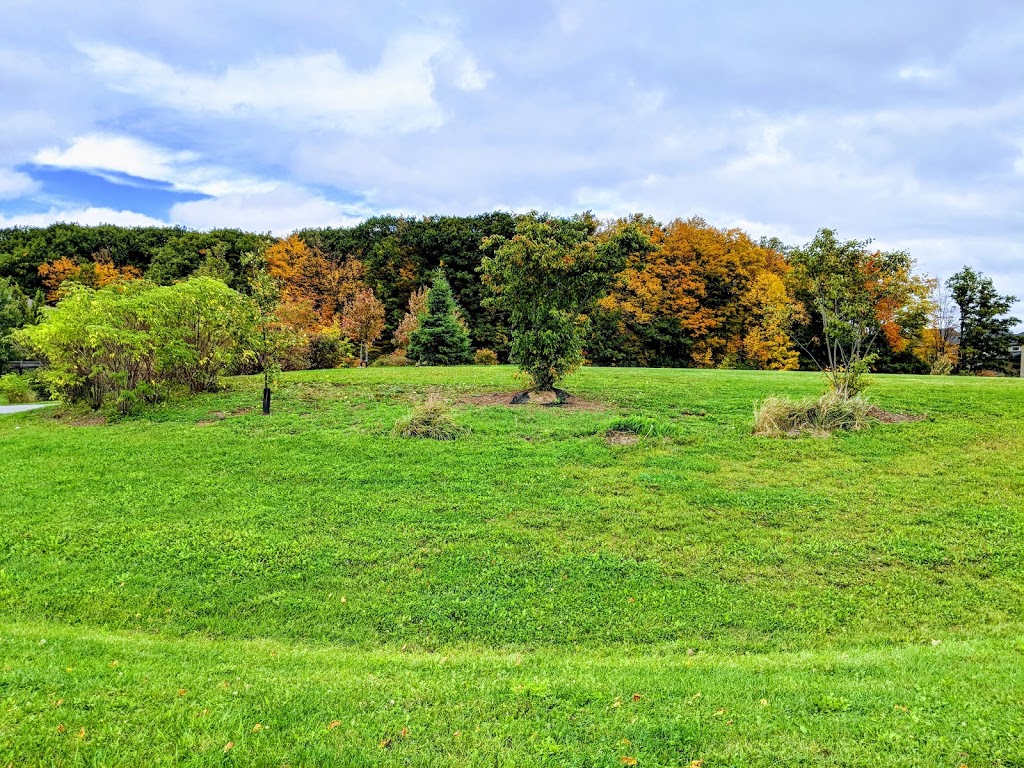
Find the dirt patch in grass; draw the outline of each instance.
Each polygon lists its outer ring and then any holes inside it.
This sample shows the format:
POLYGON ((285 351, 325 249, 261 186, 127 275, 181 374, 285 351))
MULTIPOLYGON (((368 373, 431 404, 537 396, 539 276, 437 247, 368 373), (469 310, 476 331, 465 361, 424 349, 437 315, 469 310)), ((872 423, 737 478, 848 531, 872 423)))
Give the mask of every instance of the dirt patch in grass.
POLYGON ((639 436, 633 432, 620 430, 608 430, 605 435, 605 441, 607 445, 622 446, 629 446, 636 445, 639 441, 639 436))
POLYGON ((208 426, 214 424, 227 418, 227 414, 222 411, 215 411, 207 418, 196 421, 196 426, 208 426))
POLYGON ((197 421, 196 426, 206 427, 219 422, 231 417, 235 417, 247 414, 255 410, 251 407, 236 408, 229 413, 222 411, 216 411, 204 418, 197 421))
POLYGON ((927 419, 927 415, 921 414, 902 414, 894 413, 873 405, 868 409, 867 414, 870 418, 885 424, 909 423, 923 421, 927 419))
POLYGON ((514 392, 487 393, 462 396, 455 402, 459 404, 472 405, 481 407, 490 406, 503 406, 513 408, 549 407, 572 411, 584 411, 599 412, 608 410, 613 405, 601 401, 583 398, 575 395, 570 395, 568 401, 560 404, 556 403, 556 397, 553 392, 531 393, 529 401, 520 405, 513 405, 512 400, 516 395, 521 394, 521 390, 514 392))
POLYGON ((66 422, 68 426, 77 427, 84 427, 103 426, 107 424, 107 417, 100 415, 90 415, 73 418, 66 422))

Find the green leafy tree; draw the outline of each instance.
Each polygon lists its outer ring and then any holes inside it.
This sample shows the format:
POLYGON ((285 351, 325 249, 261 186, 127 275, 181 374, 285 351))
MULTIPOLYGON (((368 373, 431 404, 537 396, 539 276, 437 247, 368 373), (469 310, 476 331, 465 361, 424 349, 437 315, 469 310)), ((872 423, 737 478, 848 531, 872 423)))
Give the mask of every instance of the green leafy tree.
POLYGON ((870 241, 840 241, 833 230, 822 228, 808 245, 791 250, 788 256, 792 266, 791 279, 806 308, 816 314, 823 334, 816 347, 823 352, 823 359, 813 354, 808 345, 804 345, 806 351, 824 372, 832 390, 844 398, 856 395, 867 383, 865 375, 874 357, 873 349, 878 338, 884 335, 894 347, 904 342, 903 333, 920 329, 927 314, 928 282, 913 274, 914 262, 907 253, 872 251, 868 246, 870 241))
POLYGON ((0 371, 6 362, 16 357, 16 347, 9 335, 20 328, 37 323, 41 315, 41 298, 37 295, 35 299, 29 299, 17 284, 8 279, 0 278, 0 371))
POLYGON ((280 320, 278 313, 281 295, 281 283, 270 273, 264 253, 265 248, 243 254, 242 265, 247 274, 250 303, 248 321, 241 333, 245 356, 255 365, 256 371, 263 375, 262 411, 264 415, 270 415, 272 391, 278 383, 284 359, 299 341, 298 334, 280 320))
POLYGON ((1009 356, 1009 349, 1014 339, 1012 329, 1020 320, 1007 315, 1017 297, 998 294, 991 279, 968 266, 947 280, 947 285, 959 309, 960 321, 960 338, 958 370, 973 373, 984 370, 1000 370, 1006 366, 1009 356))
POLYGON ((635 226, 624 227, 611 237, 597 239, 597 220, 589 213, 566 219, 559 219, 533 213, 517 218, 515 235, 510 238, 499 236, 488 238, 482 246, 493 253, 482 261, 484 282, 494 291, 489 303, 508 312, 511 328, 511 360, 530 376, 534 390, 553 390, 558 382, 582 362, 582 347, 587 313, 607 289, 614 275, 624 267, 626 254, 643 248, 644 236, 635 226))
POLYGON ((457 319, 455 303, 449 283, 440 271, 434 273, 427 301, 427 311, 420 321, 420 327, 410 335, 407 356, 412 361, 428 365, 458 365, 472 362, 473 357, 467 332, 457 319))

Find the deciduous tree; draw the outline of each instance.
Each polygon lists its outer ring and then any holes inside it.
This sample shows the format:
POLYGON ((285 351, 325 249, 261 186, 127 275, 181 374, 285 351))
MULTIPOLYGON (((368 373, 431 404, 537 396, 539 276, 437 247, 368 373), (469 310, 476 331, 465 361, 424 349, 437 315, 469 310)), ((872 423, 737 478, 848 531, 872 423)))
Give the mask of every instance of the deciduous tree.
POLYGON ((491 254, 482 261, 484 280, 494 293, 491 303, 508 312, 511 326, 511 360, 529 375, 535 390, 552 390, 561 379, 582 362, 582 346, 585 315, 606 290, 614 275, 623 269, 627 254, 644 249, 645 237, 638 227, 626 227, 604 240, 594 238, 599 224, 589 213, 562 220, 534 213, 517 218, 516 233, 512 238, 492 237, 483 242, 491 254))
POLYGON ((367 288, 360 291, 344 306, 341 324, 342 331, 351 339, 359 345, 359 358, 363 366, 367 366, 369 353, 374 344, 384 331, 385 306, 375 297, 373 290, 367 288))

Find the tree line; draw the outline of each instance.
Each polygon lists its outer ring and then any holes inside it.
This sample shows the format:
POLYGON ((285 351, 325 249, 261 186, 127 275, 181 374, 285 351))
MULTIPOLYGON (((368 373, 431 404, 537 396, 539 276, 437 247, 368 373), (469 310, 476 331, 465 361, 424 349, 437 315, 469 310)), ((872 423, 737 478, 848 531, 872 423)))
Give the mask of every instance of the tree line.
POLYGON ((741 230, 714 227, 698 217, 663 223, 642 215, 604 222, 587 213, 569 217, 495 212, 476 216, 374 217, 352 227, 301 230, 286 238, 229 229, 198 232, 177 228, 58 225, 0 230, 0 354, 12 355, 9 330, 38 321, 44 303, 53 307, 76 286, 94 290, 135 281, 167 288, 198 277, 216 280, 241 296, 256 296, 254 257, 273 284, 272 326, 289 331, 290 345, 277 356, 283 368, 320 367, 349 359, 383 364, 470 362, 477 355, 521 362, 530 347, 568 350, 568 358, 538 362, 535 380, 548 383, 576 364, 642 366, 849 370, 854 366, 901 373, 1003 370, 1016 319, 1006 316, 1014 298, 997 294, 990 280, 969 267, 944 284, 918 273, 910 254, 875 250, 868 241, 843 240, 826 228, 806 245, 791 246, 774 239, 755 240, 741 230))

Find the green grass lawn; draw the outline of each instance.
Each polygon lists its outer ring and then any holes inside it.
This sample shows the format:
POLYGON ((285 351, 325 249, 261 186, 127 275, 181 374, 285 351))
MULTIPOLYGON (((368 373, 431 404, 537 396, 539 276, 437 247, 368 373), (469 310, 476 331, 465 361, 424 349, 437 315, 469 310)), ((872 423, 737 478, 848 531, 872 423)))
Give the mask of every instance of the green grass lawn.
POLYGON ((78 426, 50 410, 0 418, 0 764, 508 765, 641 766, 799 765, 1024 766, 1024 383, 1018 380, 879 376, 870 396, 888 410, 928 414, 928 419, 824 439, 775 440, 750 436, 754 402, 770 394, 809 395, 823 387, 819 375, 724 371, 585 369, 568 380, 570 391, 607 406, 602 410, 456 405, 453 418, 471 433, 453 443, 396 438, 392 427, 432 390, 454 399, 517 387, 510 367, 344 370, 288 374, 270 417, 259 415, 259 382, 238 378, 226 392, 163 405, 117 423, 78 426), (627 416, 655 433, 631 445, 610 444, 604 433, 627 416))

